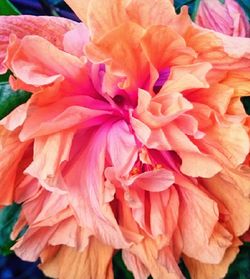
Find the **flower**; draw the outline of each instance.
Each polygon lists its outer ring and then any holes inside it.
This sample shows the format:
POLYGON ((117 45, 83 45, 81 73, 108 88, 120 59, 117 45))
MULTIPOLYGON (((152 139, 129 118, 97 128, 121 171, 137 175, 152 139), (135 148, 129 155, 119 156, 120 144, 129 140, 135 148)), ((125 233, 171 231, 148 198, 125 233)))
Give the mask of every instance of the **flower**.
POLYGON ((14 239, 25 226, 26 232, 13 247, 17 255, 26 260, 33 261, 41 257, 41 268, 48 276, 56 278, 113 278, 112 256, 117 249, 122 249, 123 260, 136 279, 147 278, 150 273, 153 278, 184 278, 177 264, 183 258, 193 278, 222 278, 226 273, 229 265, 237 255, 241 242, 239 238, 249 229, 250 206, 249 167, 244 163, 249 153, 248 118, 240 101, 241 96, 249 96, 250 39, 229 37, 194 25, 189 18, 185 7, 177 16, 171 1, 163 0, 151 1, 133 0, 129 1, 97 0, 84 1, 68 0, 67 2, 86 25, 57 19, 26 17, 0 17, 0 37, 7 38, 0 42, 3 70, 9 69, 12 73, 10 83, 13 89, 22 89, 33 93, 28 102, 18 107, 1 121, 0 176, 13 178, 7 189, 5 180, 0 179, 1 204, 6 205, 14 201, 22 204, 22 212, 12 234, 14 239), (20 22, 29 22, 29 27, 20 29, 20 22), (42 30, 35 24, 39 21, 44 24, 42 30))
POLYGON ((201 0, 199 6, 197 15, 195 20, 197 24, 205 28, 211 29, 231 36, 248 37, 250 36, 250 25, 247 17, 244 11, 238 3, 234 0, 225 0, 223 4, 220 0, 201 0))

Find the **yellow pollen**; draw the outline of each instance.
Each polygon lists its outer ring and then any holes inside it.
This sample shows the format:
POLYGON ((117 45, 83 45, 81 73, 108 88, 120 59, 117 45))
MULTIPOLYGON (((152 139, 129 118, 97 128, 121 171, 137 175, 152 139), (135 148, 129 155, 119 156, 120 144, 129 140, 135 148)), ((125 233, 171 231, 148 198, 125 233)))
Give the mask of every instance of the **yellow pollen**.
POLYGON ((135 175, 139 173, 139 169, 136 167, 135 167, 131 170, 130 174, 133 175, 135 175))
POLYGON ((155 169, 161 169, 163 166, 160 164, 156 164, 154 168, 155 169))

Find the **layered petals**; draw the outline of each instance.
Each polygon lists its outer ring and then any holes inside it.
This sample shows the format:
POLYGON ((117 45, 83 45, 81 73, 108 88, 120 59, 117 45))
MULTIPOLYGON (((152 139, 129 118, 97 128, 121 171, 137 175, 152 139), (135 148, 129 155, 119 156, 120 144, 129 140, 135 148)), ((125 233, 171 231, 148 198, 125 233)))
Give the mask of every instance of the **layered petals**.
POLYGON ((241 243, 238 239, 249 231, 250 222, 249 119, 239 98, 249 96, 250 38, 237 38, 202 28, 190 20, 185 7, 177 16, 174 11, 173 1, 165 0, 154 1, 130 0, 81 1, 67 0, 68 4, 85 23, 74 23, 61 19, 36 18, 27 16, 13 17, 0 17, 0 72, 11 70, 10 84, 14 91, 20 89, 31 93, 28 102, 17 107, 10 114, 0 121, 0 207, 15 202, 22 205, 21 214, 12 234, 12 239, 19 238, 13 249, 18 256, 29 261, 41 260, 41 268, 47 276, 62 279, 75 278, 104 279, 113 278, 112 259, 117 250, 121 250, 123 260, 136 279, 145 279, 151 274, 154 279, 184 279, 178 264, 183 257, 193 279, 218 279, 226 275, 229 264, 235 259, 241 243))
POLYGON ((55 251, 49 247, 47 251, 43 254, 42 259, 42 263, 40 267, 46 275, 51 277, 64 279, 69 278, 74 278, 79 279, 83 278, 90 279, 96 278, 109 279, 113 279, 112 262, 112 257, 113 251, 112 247, 105 245, 101 243, 95 238, 91 238, 88 245, 82 253, 72 248, 65 246, 58 247, 55 251), (53 251, 48 251, 51 249, 53 251))
POLYGON ((37 35, 44 38, 52 43, 56 46, 62 49, 63 47, 63 38, 64 34, 74 28, 77 23, 66 19, 61 18, 45 17, 41 17, 29 16, 23 15, 25 16, 0 16, 0 36, 1 40, 0 45, 0 73, 4 73, 6 71, 6 67, 2 64, 6 54, 10 35, 13 34, 20 39, 27 35, 37 35))

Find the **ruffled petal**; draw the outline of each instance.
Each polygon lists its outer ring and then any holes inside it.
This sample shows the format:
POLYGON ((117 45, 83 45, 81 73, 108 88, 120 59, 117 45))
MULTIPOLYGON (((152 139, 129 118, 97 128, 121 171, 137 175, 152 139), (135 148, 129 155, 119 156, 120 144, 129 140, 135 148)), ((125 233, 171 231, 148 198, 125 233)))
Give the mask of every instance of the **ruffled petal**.
POLYGON ((89 244, 83 252, 80 252, 73 248, 65 246, 61 246, 58 250, 54 255, 54 256, 48 259, 42 259, 42 263, 40 267, 47 276, 62 279, 68 278, 81 279, 91 279, 95 278, 106 279, 113 279, 112 262, 113 248, 102 243, 94 237, 90 239, 89 244))
POLYGON ((20 39, 27 35, 37 35, 42 37, 54 44, 57 47, 63 49, 63 37, 66 32, 74 28, 77 23, 74 22, 67 19, 55 17, 38 17, 32 16, 23 15, 19 16, 1 16, 0 19, 0 73, 4 73, 6 70, 5 66, 2 63, 5 57, 9 42, 9 35, 14 34, 20 39))
POLYGON ((136 0, 130 0, 129 3, 126 8, 127 14, 128 12, 129 19, 146 28, 152 25, 167 25, 170 21, 172 19, 175 17, 175 13, 173 5, 172 6, 171 1, 167 0, 154 0, 150 1, 136 0))
POLYGON ((229 248, 227 250, 221 262, 217 264, 208 264, 197 261, 194 259, 186 257, 184 257, 185 263, 193 279, 220 279, 225 277, 227 273, 229 266, 235 259, 239 251, 239 245, 242 243, 238 240, 235 240, 233 245, 229 248))

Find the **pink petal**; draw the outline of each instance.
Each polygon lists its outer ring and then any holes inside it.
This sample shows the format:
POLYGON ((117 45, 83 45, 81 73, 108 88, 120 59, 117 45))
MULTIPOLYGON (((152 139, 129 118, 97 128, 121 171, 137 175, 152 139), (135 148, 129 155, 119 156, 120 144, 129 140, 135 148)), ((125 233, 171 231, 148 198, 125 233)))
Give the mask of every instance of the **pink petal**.
POLYGON ((86 26, 82 23, 78 23, 75 28, 65 33, 63 41, 64 51, 66 51, 66 52, 76 56, 79 57, 83 56, 84 52, 84 47, 89 41, 89 31, 86 26))
POLYGON ((42 37, 49 41, 59 48, 63 48, 63 37, 65 33, 73 28, 77 24, 67 19, 55 17, 39 17, 23 15, 21 16, 1 16, 0 19, 0 73, 5 73, 6 69, 2 64, 3 61, 6 55, 7 48, 9 43, 9 38, 10 34, 14 34, 20 39, 27 35, 37 35, 42 37))
POLYGON ((138 156, 138 149, 136 144, 134 135, 130 131, 128 126, 125 121, 118 121, 112 125, 107 138, 107 149, 111 159, 112 164, 115 168, 118 176, 127 176, 130 171, 135 163, 138 156))
POLYGON ((91 233, 114 247, 125 247, 128 245, 123 236, 111 208, 109 204, 103 202, 104 181, 103 177, 106 145, 107 134, 110 127, 110 123, 108 123, 100 129, 90 129, 83 134, 78 140, 76 144, 80 149, 71 160, 65 170, 65 181, 68 190, 70 202, 80 225, 89 229, 91 233))
POLYGON ((32 35, 34 36, 25 36, 20 42, 16 41, 12 42, 9 52, 7 63, 9 67, 13 72, 17 78, 21 79, 24 82, 36 86, 48 85, 58 80, 62 81, 64 78, 75 79, 81 75, 84 64, 78 58, 60 50, 48 41, 40 37, 32 35))
POLYGON ((155 192, 160 192, 165 190, 171 186, 174 182, 175 181, 174 176, 172 172, 165 169, 157 169, 159 170, 148 171, 144 173, 138 175, 133 178, 133 185, 142 189, 146 191, 155 192))

